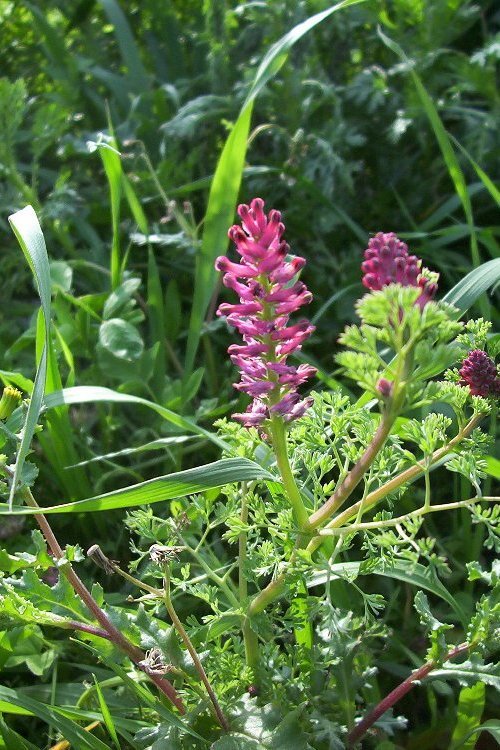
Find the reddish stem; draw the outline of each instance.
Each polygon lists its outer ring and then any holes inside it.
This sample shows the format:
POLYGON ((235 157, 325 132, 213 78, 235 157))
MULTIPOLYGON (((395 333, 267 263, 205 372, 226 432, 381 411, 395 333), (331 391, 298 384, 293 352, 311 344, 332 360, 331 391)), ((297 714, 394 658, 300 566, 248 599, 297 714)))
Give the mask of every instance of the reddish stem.
POLYGON ((311 527, 316 528, 324 521, 328 519, 335 511, 339 509, 350 496, 374 461, 385 442, 390 432, 396 418, 396 413, 391 412, 384 414, 370 444, 366 449, 364 453, 329 499, 317 510, 310 516, 309 521, 311 527))
POLYGON ((72 621, 66 621, 66 625, 62 626, 68 629, 76 630, 94 635, 95 636, 108 640, 111 640, 109 633, 105 630, 97 627, 93 625, 76 621, 70 620, 72 621))
MULTIPOLYGON (((350 733, 347 738, 347 747, 351 748, 355 746, 377 720, 397 702, 403 698, 415 685, 416 683, 424 678, 440 664, 434 661, 429 661, 416 670, 390 693, 362 719, 350 733)), ((467 643, 463 643, 449 651, 443 661, 447 661, 469 650, 471 644, 467 643)))
MULTIPOLYGON (((106 633, 107 639, 111 641, 127 655, 140 669, 146 673, 157 686, 177 708, 182 715, 186 712, 182 701, 172 684, 167 680, 160 676, 152 674, 139 664, 144 658, 143 651, 130 641, 114 626, 105 613, 99 606, 89 591, 69 563, 60 567, 61 571, 106 633)), ((55 559, 61 559, 64 553, 45 516, 38 512, 35 517, 40 528, 55 559)), ((25 496, 27 504, 33 507, 39 507, 29 489, 25 496)))

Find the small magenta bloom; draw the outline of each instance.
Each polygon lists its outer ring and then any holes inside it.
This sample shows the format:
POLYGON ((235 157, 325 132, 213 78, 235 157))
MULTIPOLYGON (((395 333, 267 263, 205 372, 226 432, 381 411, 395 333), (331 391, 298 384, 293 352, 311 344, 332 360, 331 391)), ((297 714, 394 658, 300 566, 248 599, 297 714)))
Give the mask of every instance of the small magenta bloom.
POLYGON ((362 264, 363 277, 362 282, 365 287, 372 290, 379 290, 392 283, 397 283, 406 286, 420 287, 422 291, 416 303, 422 308, 436 295, 437 285, 424 277, 421 272, 422 261, 416 256, 408 254, 408 246, 393 233, 384 233, 380 232, 369 240, 368 246, 364 254, 365 260, 362 264))
POLYGON ((496 397, 500 397, 500 379, 497 373, 497 369, 492 359, 483 351, 479 349, 470 352, 466 359, 463 361, 462 366, 458 373, 461 375, 460 385, 468 385, 472 395, 486 397, 491 396, 496 397))
POLYGON ((384 378, 380 378, 376 385, 376 389, 380 396, 384 399, 388 399, 392 395, 393 389, 393 382, 388 380, 384 378))
POLYGON ((228 234, 241 258, 238 264, 223 256, 216 259, 215 267, 224 273, 223 284, 238 294, 239 304, 222 303, 216 314, 226 316, 228 322, 243 336, 244 345, 231 345, 228 350, 234 364, 240 369, 241 379, 233 387, 250 395, 253 401, 245 413, 232 415, 246 427, 259 426, 274 415, 280 415, 287 423, 303 415, 312 402, 311 398, 302 399, 296 389, 316 372, 316 368, 303 364, 296 367, 285 363, 288 355, 298 350, 315 329, 306 319, 289 326, 289 316, 313 298, 303 282, 294 279, 305 264, 305 259, 298 257, 287 260, 290 248, 282 238, 285 228, 278 211, 272 209, 266 217, 263 199, 255 198, 249 205, 240 205, 237 210, 243 225, 231 227, 228 234))

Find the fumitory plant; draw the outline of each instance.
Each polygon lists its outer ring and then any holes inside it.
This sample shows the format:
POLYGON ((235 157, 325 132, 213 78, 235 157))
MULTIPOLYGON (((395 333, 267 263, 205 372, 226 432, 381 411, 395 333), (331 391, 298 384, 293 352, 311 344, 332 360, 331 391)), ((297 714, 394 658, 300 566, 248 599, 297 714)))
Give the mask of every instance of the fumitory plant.
MULTIPOLYGON (((359 399, 345 386, 306 391, 317 372, 300 350, 315 329, 308 320, 291 318, 313 298, 300 276, 306 260, 290 253, 279 211, 265 213, 261 198, 237 209, 242 222, 228 231, 240 259, 217 258, 224 286, 240 300, 221 303, 218 312, 243 338, 229 347, 229 356, 241 375, 234 388, 252 400, 246 408, 217 423, 221 461, 122 490, 120 507, 144 506, 128 513, 132 558, 127 566, 115 561, 106 538, 90 547, 86 556, 107 575, 124 579, 128 600, 108 602, 99 583, 89 589, 74 569, 84 558, 79 547, 62 548, 32 493, 35 469, 26 461, 19 477, 14 468, 26 404, 19 393, 7 387, 0 403, 3 492, 15 494, 14 514, 33 513, 38 525, 31 552, 3 553, 0 610, 2 622, 64 628, 108 668, 113 688, 134 692, 145 711, 127 710, 138 721, 134 735, 99 704, 108 733, 136 748, 212 748, 216 750, 304 749, 323 750, 360 746, 394 748, 407 722, 397 703, 423 679, 456 680, 468 691, 486 685, 500 688, 500 665, 494 661, 500 629, 500 570, 493 554, 500 550, 498 498, 486 493, 485 460, 492 440, 487 428, 500 392, 500 377, 494 362, 499 346, 486 320, 459 321, 460 310, 438 298, 438 280, 394 233, 379 233, 370 239, 362 266, 364 294, 355 306, 359 322, 347 327, 339 340, 344 349, 335 357, 340 371, 362 390, 359 399), (396 673, 390 690, 377 673, 378 655, 395 641, 389 604, 367 577, 374 573, 419 587, 412 602, 430 645, 422 664, 401 681, 396 673), (484 554, 468 566, 469 584, 483 587, 474 608, 454 598, 438 576, 450 574, 450 560, 427 526, 432 515, 462 511, 484 534, 484 554), (150 504, 171 498, 169 512, 155 514, 150 504), (163 697, 159 702, 144 682, 149 677, 163 697), (165 707, 168 700, 182 719, 165 707)), ((48 509, 51 513, 111 507, 109 494, 48 509)), ((406 662, 411 651, 399 649, 406 662)))

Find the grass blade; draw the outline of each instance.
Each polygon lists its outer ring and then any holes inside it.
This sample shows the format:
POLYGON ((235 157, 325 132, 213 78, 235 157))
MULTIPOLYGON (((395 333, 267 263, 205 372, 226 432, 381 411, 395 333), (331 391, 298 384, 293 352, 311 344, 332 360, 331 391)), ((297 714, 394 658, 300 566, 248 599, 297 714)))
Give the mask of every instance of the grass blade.
POLYGON ((50 409, 65 404, 72 404, 100 402, 132 403, 142 405, 151 409, 168 421, 178 427, 189 432, 202 436, 224 450, 229 450, 228 444, 216 435, 198 425, 188 417, 184 417, 156 403, 143 398, 118 392, 108 388, 99 386, 78 386, 65 389, 47 395, 44 401, 44 409, 50 409))
POLYGON ((457 720, 450 743, 449 750, 458 750, 461 746, 465 750, 474 750, 476 743, 476 738, 470 735, 471 731, 475 730, 480 724, 485 702, 485 684, 478 681, 475 685, 468 687, 463 687, 460 692, 457 710, 457 720))
POLYGON ((120 209, 122 186, 122 171, 120 155, 116 148, 116 143, 114 137, 110 143, 102 143, 98 144, 98 151, 103 164, 109 187, 111 206, 112 228, 112 242, 110 267, 111 273, 111 286, 113 290, 117 288, 121 282, 122 271, 121 267, 120 248, 120 209))
POLYGON ((46 723, 55 726, 60 733, 72 744, 76 747, 82 750, 89 748, 92 750, 109 750, 109 747, 71 720, 61 715, 61 710, 53 706, 49 706, 24 695, 19 691, 13 690, 6 687, 0 686, 0 700, 31 712, 35 716, 46 723))
POLYGON ((99 683, 95 675, 93 674, 96 691, 103 720, 110 736, 117 750, 120 750, 121 746, 119 741, 111 712, 106 702, 99 683))
MULTIPOLYGON (((379 575, 401 581, 429 591, 448 603, 455 612, 463 625, 468 621, 465 614, 461 607, 438 578, 435 572, 431 569, 427 569, 422 565, 418 563, 407 564, 403 562, 396 562, 391 565, 380 563, 361 574, 366 575, 379 575)), ((328 581, 359 574, 363 562, 361 561, 332 564, 328 570, 321 570, 306 579, 308 588, 324 584, 328 581)))
POLYGON ((432 99, 428 93, 410 60, 399 45, 387 36, 379 28, 379 35, 386 46, 390 49, 404 62, 409 66, 411 76, 425 112, 433 130, 451 179, 453 183, 455 190, 461 201, 470 233, 472 265, 477 268, 480 264, 480 258, 476 230, 474 224, 472 206, 467 188, 466 180, 455 153, 449 136, 444 126, 432 99))
MULTIPOLYGON (((276 481, 275 477, 255 462, 244 458, 231 458, 221 460, 198 467, 163 476, 111 492, 75 502, 35 509, 14 506, 11 512, 22 515, 42 512, 46 514, 102 511, 133 507, 179 498, 217 488, 233 483, 258 479, 276 481)), ((0 504, 0 514, 10 513, 10 507, 6 504, 0 504)))
POLYGON ((500 278, 500 258, 488 261, 469 273, 462 279, 443 297, 443 301, 453 305, 459 309, 463 315, 475 302, 478 298, 494 285, 500 278))
POLYGON ((123 62, 129 72, 127 77, 130 82, 132 90, 137 94, 141 94, 147 91, 149 87, 149 78, 141 60, 140 53, 135 41, 126 17, 117 1, 115 0, 99 0, 108 18, 109 22, 113 25, 115 34, 120 50, 123 62))
POLYGON ((258 69, 249 92, 234 126, 224 146, 211 184, 200 251, 196 259, 193 302, 188 333, 185 367, 187 378, 193 369, 196 354, 201 336, 204 318, 215 286, 216 274, 214 263, 217 256, 224 253, 228 244, 227 231, 233 220, 235 207, 242 178, 254 100, 267 83, 283 66, 293 45, 307 33, 338 10, 365 1, 363 0, 344 0, 329 8, 314 15, 296 26, 273 45, 265 55, 258 69))
POLYGON ((50 325, 51 285, 48 258, 44 237, 35 212, 30 205, 9 217, 9 222, 19 243, 34 276, 41 303, 41 308, 43 316, 43 346, 36 373, 34 383, 18 450, 9 497, 9 506, 12 506, 14 496, 26 457, 29 451, 34 432, 42 406, 48 367, 48 343, 50 339, 50 325))

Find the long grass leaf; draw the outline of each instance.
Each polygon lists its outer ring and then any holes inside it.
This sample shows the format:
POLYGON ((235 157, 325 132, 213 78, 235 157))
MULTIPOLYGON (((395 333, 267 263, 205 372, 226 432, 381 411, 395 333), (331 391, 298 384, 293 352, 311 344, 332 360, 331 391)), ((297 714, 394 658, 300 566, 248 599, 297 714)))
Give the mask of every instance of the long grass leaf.
POLYGON ((9 505, 12 505, 14 496, 26 457, 28 454, 43 401, 48 365, 48 343, 50 339, 50 325, 51 285, 48 258, 44 237, 35 212, 30 205, 9 217, 9 221, 34 276, 41 303, 44 327, 44 342, 35 377, 34 383, 18 450, 9 497, 9 505))
POLYGON ((90 748, 90 750, 109 750, 109 747, 77 724, 71 720, 61 715, 60 710, 56 707, 49 706, 24 695, 19 691, 14 690, 0 685, 0 700, 1 700, 32 712, 34 716, 45 722, 54 726, 71 744, 80 749, 90 748))
POLYGON ((475 730, 480 725, 485 703, 485 684, 478 681, 475 685, 463 687, 460 692, 457 709, 457 719, 448 750, 458 750, 458 748, 464 748, 464 750, 474 750, 476 743, 476 738, 470 735, 471 731, 475 730))
POLYGON ((120 233, 120 209, 122 185, 122 171, 120 155, 116 148, 116 143, 113 138, 112 143, 104 144, 99 144, 98 151, 103 164, 108 183, 110 193, 112 224, 112 241, 110 266, 111 274, 111 286, 113 290, 117 288, 121 282, 120 233))
POLYGON ((401 581, 429 591, 448 603, 458 616, 463 625, 468 621, 461 606, 454 598, 432 570, 418 563, 396 562, 390 565, 378 564, 374 567, 370 567, 364 574, 362 570, 362 562, 346 562, 333 564, 325 571, 316 572, 306 580, 308 588, 324 584, 328 581, 351 576, 356 574, 379 575, 401 581))
POLYGON ((227 230, 232 222, 243 172, 254 100, 266 84, 283 67, 292 46, 307 33, 338 10, 363 2, 365 0, 344 0, 326 10, 316 14, 299 24, 286 34, 270 48, 263 58, 242 108, 222 151, 211 185, 204 225, 201 247, 196 259, 193 300, 189 326, 185 364, 186 378, 194 367, 195 358, 201 336, 204 318, 215 286, 216 274, 214 263, 217 256, 224 253, 228 245, 227 230))
POLYGON ((44 403, 44 409, 50 409, 65 404, 71 405, 81 403, 105 402, 128 403, 139 404, 151 409, 168 421, 178 427, 189 432, 202 436, 224 450, 229 450, 229 445, 215 434, 201 427, 187 417, 181 416, 165 407, 143 398, 118 392, 108 388, 99 386, 77 386, 46 395, 44 403))
POLYGON ((409 68, 411 76, 425 112, 433 130, 451 179, 462 204, 470 232, 472 264, 476 268, 481 264, 476 231, 474 224, 472 206, 467 188, 466 180, 455 153, 449 136, 443 124, 436 107, 415 69, 412 62, 398 44, 388 37, 379 29, 379 34, 382 40, 409 68))
POLYGON ((115 34, 120 50, 123 62, 128 71, 128 80, 130 81, 133 91, 137 94, 144 93, 149 87, 149 78, 145 69, 142 63, 139 49, 135 41, 126 17, 117 1, 115 0, 99 0, 111 24, 113 25, 115 34))
POLYGON ((496 204, 500 206, 500 191, 488 175, 477 163, 465 148, 460 143, 455 137, 449 134, 449 136, 456 146, 467 159, 470 163, 481 181, 492 197, 496 204))
POLYGON ((500 257, 483 264, 470 272, 462 279, 443 297, 443 301, 453 305, 459 309, 464 314, 476 301, 479 297, 495 285, 500 278, 500 257))
MULTIPOLYGON (((124 488, 80 501, 45 507, 38 510, 26 507, 13 507, 12 512, 21 515, 42 512, 46 514, 103 511, 127 508, 156 503, 187 496, 212 489, 216 489, 228 484, 258 479, 276 481, 275 477, 255 462, 244 458, 231 458, 217 461, 213 463, 163 476, 124 488)), ((0 514, 10 513, 10 507, 6 504, 0 504, 0 514)))
POLYGON ((95 675, 94 676, 94 682, 101 712, 104 723, 112 740, 117 750, 121 748, 120 744, 111 712, 106 702, 99 683, 95 675))

